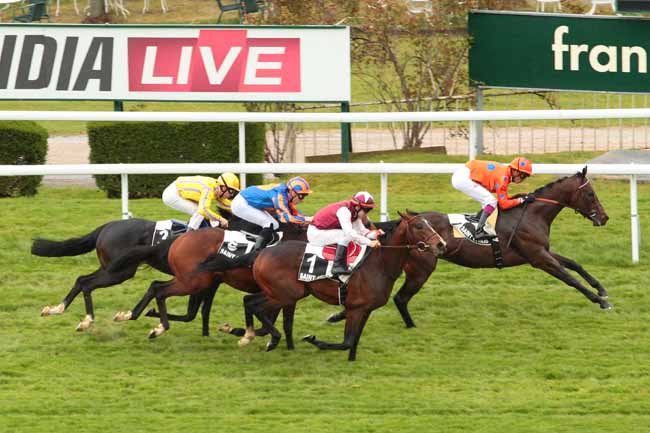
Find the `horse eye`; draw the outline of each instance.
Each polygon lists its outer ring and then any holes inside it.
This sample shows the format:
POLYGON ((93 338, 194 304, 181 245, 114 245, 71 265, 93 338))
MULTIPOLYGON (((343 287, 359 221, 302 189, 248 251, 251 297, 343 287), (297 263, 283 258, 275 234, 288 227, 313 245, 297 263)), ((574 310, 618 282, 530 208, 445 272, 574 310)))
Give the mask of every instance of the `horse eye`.
POLYGON ((419 222, 415 224, 416 229, 421 229, 423 228, 423 224, 419 222))

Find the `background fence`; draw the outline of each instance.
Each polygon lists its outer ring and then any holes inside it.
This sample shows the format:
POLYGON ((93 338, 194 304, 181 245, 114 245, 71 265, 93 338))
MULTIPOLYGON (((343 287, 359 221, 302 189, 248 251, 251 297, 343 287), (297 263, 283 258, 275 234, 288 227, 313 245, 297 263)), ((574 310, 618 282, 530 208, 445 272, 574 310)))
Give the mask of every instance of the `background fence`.
MULTIPOLYGON (((405 163, 353 164, 349 163, 273 164, 245 164, 245 122, 305 122, 354 123, 422 121, 429 122, 469 122, 469 159, 475 156, 478 148, 477 139, 478 124, 485 121, 552 120, 564 121, 574 119, 583 120, 617 118, 626 119, 644 119, 650 116, 650 108, 636 109, 493 111, 435 112, 370 113, 223 113, 187 112, 63 112, 31 111, 0 111, 0 120, 71 120, 94 121, 199 121, 239 122, 239 164, 129 164, 0 166, 0 176, 83 174, 122 174, 122 213, 124 218, 128 218, 128 174, 198 173, 232 171, 241 173, 242 186, 246 183, 245 173, 379 173, 381 180, 380 209, 382 221, 387 219, 387 195, 388 175, 393 173, 430 174, 450 174, 461 164, 413 164, 405 163)), ((588 167, 591 174, 630 176, 630 204, 632 256, 633 262, 639 262, 640 226, 638 214, 637 181, 639 175, 650 175, 650 164, 593 164, 588 167)), ((535 173, 563 175, 572 174, 583 168, 579 164, 536 164, 535 173)))

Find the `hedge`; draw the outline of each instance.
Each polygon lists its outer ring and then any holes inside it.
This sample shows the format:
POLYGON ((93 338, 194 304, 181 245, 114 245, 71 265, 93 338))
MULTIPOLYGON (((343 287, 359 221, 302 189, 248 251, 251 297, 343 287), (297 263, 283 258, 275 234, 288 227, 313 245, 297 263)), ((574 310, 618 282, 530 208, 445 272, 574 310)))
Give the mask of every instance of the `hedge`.
MULTIPOLYGON (((0 165, 38 165, 45 164, 46 158, 48 133, 46 129, 31 121, 0 121, 0 165)), ((0 197, 12 197, 36 194, 37 188, 40 184, 43 176, 26 176, 8 177, 0 176, 0 197)))
MULTIPOLYGON (((94 122, 87 125, 90 150, 90 162, 94 164, 123 163, 217 163, 238 162, 238 125, 234 123, 202 122, 122 122, 116 123, 94 122)), ((165 175, 129 175, 129 198, 160 197, 165 187, 182 173, 165 175)), ((265 125, 246 123, 246 162, 263 162, 265 142, 265 125)), ((99 188, 107 192, 108 197, 119 197, 121 189, 120 175, 94 175, 99 188)), ((247 175, 247 185, 258 184, 263 180, 261 174, 247 175)), ((220 173, 201 173, 208 176, 215 176, 220 173)))

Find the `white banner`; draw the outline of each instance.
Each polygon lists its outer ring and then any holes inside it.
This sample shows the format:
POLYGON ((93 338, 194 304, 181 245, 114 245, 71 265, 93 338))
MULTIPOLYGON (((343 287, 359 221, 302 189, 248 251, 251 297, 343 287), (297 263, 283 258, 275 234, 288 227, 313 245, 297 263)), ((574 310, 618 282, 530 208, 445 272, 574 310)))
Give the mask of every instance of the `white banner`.
POLYGON ((2 24, 0 28, 0 99, 36 99, 204 101, 321 101, 341 102, 350 100, 350 49, 349 28, 336 26, 293 27, 189 26, 98 26, 38 25, 2 24))

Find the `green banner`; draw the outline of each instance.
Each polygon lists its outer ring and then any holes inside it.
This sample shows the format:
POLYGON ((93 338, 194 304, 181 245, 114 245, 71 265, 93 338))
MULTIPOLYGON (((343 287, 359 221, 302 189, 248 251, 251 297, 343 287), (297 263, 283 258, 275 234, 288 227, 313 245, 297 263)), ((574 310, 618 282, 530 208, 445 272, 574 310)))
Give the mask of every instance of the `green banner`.
POLYGON ((575 90, 650 93, 650 77, 648 73, 648 54, 650 50, 650 20, 634 17, 602 17, 571 15, 558 15, 481 12, 472 12, 469 17, 469 30, 472 40, 469 56, 469 72, 471 84, 492 87, 575 90))

